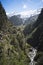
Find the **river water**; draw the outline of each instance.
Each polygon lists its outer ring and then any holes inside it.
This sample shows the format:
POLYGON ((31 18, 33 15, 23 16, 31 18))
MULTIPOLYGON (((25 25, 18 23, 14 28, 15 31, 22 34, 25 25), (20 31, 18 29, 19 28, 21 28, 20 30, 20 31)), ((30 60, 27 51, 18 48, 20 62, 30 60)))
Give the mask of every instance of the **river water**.
POLYGON ((30 61, 29 65, 35 65, 36 63, 34 60, 35 55, 36 57, 37 50, 33 48, 29 48, 31 49, 29 53, 28 54, 29 59, 30 57, 31 63, 30 61))

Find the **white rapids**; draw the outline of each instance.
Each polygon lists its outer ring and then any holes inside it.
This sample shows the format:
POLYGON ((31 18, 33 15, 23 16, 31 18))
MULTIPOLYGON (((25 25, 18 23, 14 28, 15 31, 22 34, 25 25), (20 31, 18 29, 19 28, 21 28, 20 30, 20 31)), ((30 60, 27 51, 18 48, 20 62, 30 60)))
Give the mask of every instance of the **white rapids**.
POLYGON ((28 57, 30 58, 31 62, 30 61, 29 65, 35 65, 36 63, 34 60, 35 55, 36 57, 37 50, 33 48, 30 49, 33 50, 28 53, 28 57))

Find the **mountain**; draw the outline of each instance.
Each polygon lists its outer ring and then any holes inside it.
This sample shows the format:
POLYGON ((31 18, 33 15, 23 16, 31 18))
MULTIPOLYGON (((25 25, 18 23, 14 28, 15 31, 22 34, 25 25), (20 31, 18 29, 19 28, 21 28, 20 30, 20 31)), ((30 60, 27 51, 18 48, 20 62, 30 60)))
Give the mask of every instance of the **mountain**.
POLYGON ((20 15, 15 15, 11 17, 9 17, 9 21, 10 21, 16 26, 23 24, 23 22, 21 18, 20 19, 20 15))
MULTIPOLYGON (((25 40, 25 37, 20 27, 14 26, 13 24, 11 24, 11 22, 10 23, 6 15, 5 10, 0 2, 0 65, 28 65, 29 62, 30 62, 30 59, 28 58, 28 55, 26 54, 26 51, 25 48, 28 49, 28 47, 30 48, 29 44, 27 48, 27 44, 25 40)), ((13 18, 18 19, 19 16, 18 17, 17 16, 13 18), (17 18, 16 17, 17 17, 17 18)), ((16 21, 16 20, 15 21, 16 21)))
POLYGON ((9 17, 9 21, 11 21, 15 26, 23 24, 26 25, 34 22, 34 20, 35 22, 39 14, 41 9, 38 10, 34 10, 26 11, 27 12, 23 11, 25 12, 15 13, 14 12, 11 14, 9 14, 8 19, 9 17), (32 13, 29 13, 30 12, 32 13), (25 13, 26 13, 26 14, 25 15, 25 13), (28 14, 27 15, 27 13, 28 13, 28 14))
POLYGON ((22 19, 23 18, 28 18, 35 15, 39 14, 41 10, 41 7, 40 9, 32 10, 23 11, 19 12, 15 12, 15 11, 10 13, 6 13, 8 17, 11 17, 15 15, 20 15, 22 19))
MULTIPOLYGON (((31 31, 31 33, 28 33, 27 37, 26 35, 26 40, 28 44, 29 44, 33 47, 37 49, 37 53, 35 58, 33 59, 37 62, 36 65, 43 65, 43 7, 41 11, 41 12, 38 17, 36 21, 36 23, 35 21, 32 27, 32 29, 30 29, 31 31)), ((27 26, 28 30, 26 31, 29 31, 29 29, 27 26)), ((28 24, 28 26, 29 26, 29 25, 28 24)))
POLYGON ((37 15, 31 16, 27 18, 21 18, 21 15, 15 15, 11 17, 8 18, 9 20, 10 21, 16 26, 23 24, 24 25, 30 24, 34 23, 37 19, 38 17, 38 13, 37 15))
MULTIPOLYGON (((28 65, 30 61, 30 59, 28 55, 28 53, 32 51, 30 48, 33 47, 37 49, 38 57, 35 58, 38 58, 37 62, 38 64, 36 65, 43 65, 43 8, 37 19, 33 24, 29 24, 25 26, 27 26, 26 29, 27 27, 26 31, 28 32, 28 30, 30 30, 28 34, 26 33, 28 35, 24 35, 23 30, 21 30, 25 28, 23 26, 19 26, 19 27, 16 25, 20 25, 17 23, 21 21, 20 15, 12 17, 12 18, 16 20, 13 22, 16 22, 15 25, 11 24, 11 21, 10 23, 7 17, 6 13, 1 3, 0 4, 0 65, 28 65)), ((21 25, 21 23, 19 24, 21 25)))
POLYGON ((31 22, 31 24, 35 22, 37 20, 38 16, 38 13, 37 15, 31 16, 30 17, 25 19, 24 25, 30 24, 31 22))
POLYGON ((32 16, 26 19, 24 23, 25 27, 23 31, 24 34, 27 35, 32 32, 33 28, 34 28, 33 25, 36 21, 38 17, 39 14, 32 16))
POLYGON ((33 24, 33 30, 32 31, 33 33, 30 34, 31 35, 32 34, 32 36, 31 36, 32 38, 29 39, 29 37, 27 41, 29 43, 34 46, 33 47, 36 47, 36 49, 38 49, 38 51, 43 51, 43 7, 40 14, 39 14, 38 18, 35 23, 33 24), (35 30, 35 32, 33 32, 35 30), (36 30, 35 29, 36 29, 36 30))

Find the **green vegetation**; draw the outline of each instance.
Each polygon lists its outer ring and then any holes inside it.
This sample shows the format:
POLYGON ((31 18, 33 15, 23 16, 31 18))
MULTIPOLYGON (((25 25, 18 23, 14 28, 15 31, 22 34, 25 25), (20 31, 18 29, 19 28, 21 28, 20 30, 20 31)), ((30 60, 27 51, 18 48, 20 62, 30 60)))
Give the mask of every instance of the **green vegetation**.
POLYGON ((0 1, 0 65, 28 65, 30 61, 30 60, 27 54, 28 53, 31 46, 32 46, 38 50, 37 53, 36 58, 35 56, 35 61, 37 61, 37 65, 43 65, 43 8, 42 10, 38 17, 37 21, 34 23, 26 25, 23 26, 23 24, 22 26, 20 20, 21 21, 23 20, 19 19, 18 20, 19 16, 15 16, 12 18, 15 18, 16 23, 14 24, 19 25, 20 24, 21 26, 14 26, 8 19, 6 15, 6 13, 0 1), (19 21, 20 23, 18 24, 17 22, 19 21))
MULTIPOLYGON (((5 11, 1 3, 0 4, 0 14, 1 12, 0 17, 0 65, 28 65, 30 61, 30 60, 27 55, 26 50, 27 49, 29 48, 27 47, 32 47, 26 43, 25 37, 23 33, 23 29, 21 28, 22 26, 18 27, 20 26, 17 27, 10 23, 8 19, 7 18, 5 11)), ((24 28, 25 27, 23 27, 23 28, 24 28)))

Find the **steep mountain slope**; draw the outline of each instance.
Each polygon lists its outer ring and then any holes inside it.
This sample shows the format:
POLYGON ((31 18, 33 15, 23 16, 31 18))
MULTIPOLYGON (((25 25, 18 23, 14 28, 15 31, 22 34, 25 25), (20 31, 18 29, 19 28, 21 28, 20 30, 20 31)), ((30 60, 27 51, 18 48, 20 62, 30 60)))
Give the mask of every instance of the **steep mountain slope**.
POLYGON ((43 39, 42 41, 43 37, 43 7, 42 10, 38 17, 37 21, 32 25, 34 25, 33 28, 34 26, 33 31, 36 27, 37 28, 35 32, 35 33, 32 34, 32 38, 27 40, 28 44, 30 40, 30 44, 34 45, 33 46, 33 47, 37 47, 39 51, 43 51, 43 39), (32 40, 32 44, 31 42, 32 40))
POLYGON ((25 20, 24 24, 26 25, 31 23, 31 24, 35 22, 37 20, 38 16, 38 14, 36 15, 31 16, 25 20))
POLYGON ((3 7, 2 9, 2 5, 0 1, 0 29, 5 28, 6 28, 7 18, 6 13, 4 9, 3 7), (4 23, 3 24, 3 22, 4 22, 4 23), (4 26, 5 26, 5 27, 4 28, 4 26))
POLYGON ((30 44, 32 46, 37 49, 37 54, 34 60, 37 62, 36 65, 43 65, 43 7, 40 14, 40 13, 36 22, 33 24, 34 26, 33 26, 34 28, 33 28, 33 31, 30 33, 31 36, 30 37, 28 36, 27 43, 30 44), (33 32, 35 30, 35 32, 33 32), (36 30, 35 29, 36 29, 36 30), (32 32, 33 32, 33 33, 32 32))
POLYGON ((15 15, 11 17, 10 16, 9 21, 10 21, 16 26, 23 24, 23 22, 21 18, 17 15, 15 15))
POLYGON ((0 4, 0 14, 1 12, 0 17, 3 17, 1 18, 0 19, 0 65, 28 65, 28 64, 30 60, 27 55, 26 53, 26 49, 29 49, 31 46, 26 43, 24 34, 23 33, 20 28, 19 28, 15 26, 10 23, 9 22, 7 18, 5 17, 7 17, 4 9, 4 13, 2 10, 3 10, 3 7, 1 3, 0 4), (6 22, 6 20, 7 20, 7 21, 6 22), (5 26, 5 24, 6 24, 6 25, 5 26), (2 25, 2 26, 1 27, 1 25, 2 25), (3 28, 3 26, 4 26, 4 27, 3 28))
POLYGON ((39 14, 35 15, 25 18, 20 18, 20 16, 16 15, 9 17, 9 21, 11 21, 14 25, 18 25, 17 26, 22 24, 25 25, 30 24, 31 22, 31 24, 35 22, 37 20, 38 16, 38 15, 39 14))
POLYGON ((25 19, 24 25, 26 25, 23 31, 24 34, 27 35, 31 33, 33 31, 34 27, 33 25, 36 21, 38 17, 38 15, 34 15, 36 16, 33 16, 29 18, 26 20, 25 19))

